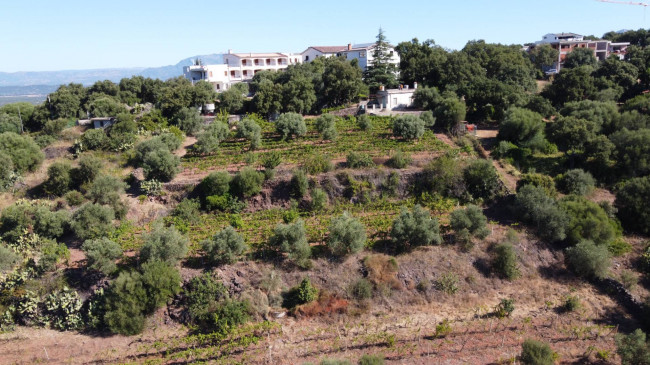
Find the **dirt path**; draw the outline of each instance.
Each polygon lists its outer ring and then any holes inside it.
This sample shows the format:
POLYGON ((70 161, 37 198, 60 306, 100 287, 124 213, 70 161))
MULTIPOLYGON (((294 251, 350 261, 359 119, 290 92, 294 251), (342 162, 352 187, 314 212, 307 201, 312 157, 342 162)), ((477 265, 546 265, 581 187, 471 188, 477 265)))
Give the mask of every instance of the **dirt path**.
MULTIPOLYGON (((494 159, 490 159, 493 165, 501 177, 503 182, 510 192, 515 192, 518 180, 519 180, 516 176, 511 173, 515 170, 512 166, 506 165, 502 162, 494 159)), ((493 149, 496 144, 498 132, 497 128, 490 128, 488 129, 478 129, 476 136, 487 153, 490 157, 493 149)))

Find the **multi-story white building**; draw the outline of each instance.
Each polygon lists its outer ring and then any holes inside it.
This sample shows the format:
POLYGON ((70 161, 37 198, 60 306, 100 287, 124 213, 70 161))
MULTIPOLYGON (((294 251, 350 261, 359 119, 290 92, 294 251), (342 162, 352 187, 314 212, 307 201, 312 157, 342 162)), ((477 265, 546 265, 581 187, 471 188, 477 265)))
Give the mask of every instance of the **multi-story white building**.
POLYGON ((234 53, 230 51, 223 56, 224 64, 208 65, 203 65, 198 62, 194 65, 184 67, 184 76, 194 83, 198 81, 204 80, 214 85, 215 90, 219 92, 229 89, 232 84, 243 82, 249 82, 257 72, 267 70, 276 71, 286 69, 289 65, 302 63, 302 58, 301 54, 287 53, 234 53))
POLYGON ((345 46, 311 46, 301 53, 303 62, 310 62, 314 60, 319 57, 324 57, 341 56, 342 54, 341 52, 348 48, 345 46))
MULTIPOLYGON (((349 44, 346 46, 313 46, 302 52, 303 62, 310 62, 319 57, 323 57, 342 56, 349 60, 357 59, 362 71, 366 71, 369 65, 371 65, 373 60, 373 52, 376 45, 375 43, 367 43, 363 44, 349 44)), ((396 66, 399 66, 400 58, 392 45, 389 45, 388 50, 391 60, 396 66)))

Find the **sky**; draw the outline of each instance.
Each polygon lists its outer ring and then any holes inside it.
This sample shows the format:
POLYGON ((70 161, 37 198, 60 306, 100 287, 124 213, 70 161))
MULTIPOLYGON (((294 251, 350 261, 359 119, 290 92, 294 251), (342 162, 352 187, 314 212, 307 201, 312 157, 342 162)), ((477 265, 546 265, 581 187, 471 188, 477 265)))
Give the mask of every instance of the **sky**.
POLYGON ((600 36, 611 30, 649 28, 644 7, 600 2, 593 0, 445 0, 398 1, 394 0, 355 1, 351 0, 231 0, 227 1, 116 0, 103 1, 85 0, 1 0, 0 5, 0 72, 40 71, 135 67, 155 67, 175 64, 182 59, 203 54, 224 53, 231 49, 236 52, 301 52, 310 46, 336 45, 373 42, 380 26, 392 44, 417 38, 421 40, 433 39, 437 44, 450 49, 461 49, 467 41, 481 39, 491 43, 522 44, 539 40, 545 33, 566 32, 600 36))

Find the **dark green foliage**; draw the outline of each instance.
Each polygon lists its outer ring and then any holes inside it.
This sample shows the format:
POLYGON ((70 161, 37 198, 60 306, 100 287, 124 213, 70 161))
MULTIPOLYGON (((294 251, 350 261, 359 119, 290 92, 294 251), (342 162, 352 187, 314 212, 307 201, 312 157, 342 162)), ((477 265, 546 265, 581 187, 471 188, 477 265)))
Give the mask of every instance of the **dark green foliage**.
POLYGON ((0 151, 0 191, 4 191, 8 189, 13 186, 17 178, 17 176, 14 170, 13 162, 10 156, 0 151))
POLYGON ((518 260, 516 252, 513 245, 517 240, 516 234, 514 231, 510 230, 505 242, 498 245, 494 248, 494 254, 492 264, 492 269, 502 278, 509 280, 514 280, 520 276, 518 265, 518 260))
POLYGON ((365 115, 360 115, 357 119, 357 125, 358 123, 360 129, 366 131, 372 129, 372 120, 369 116, 364 114, 365 115))
POLYGON ((504 121, 499 124, 499 130, 498 139, 511 142, 520 147, 530 148, 532 150, 543 150, 546 144, 543 132, 544 130, 544 123, 541 115, 527 109, 512 107, 507 112, 504 121))
POLYGON ((574 48, 571 52, 567 54, 566 59, 565 57, 564 67, 569 68, 573 68, 583 66, 587 66, 596 67, 598 62, 596 58, 593 50, 589 48, 574 48))
POLYGON ((308 190, 309 186, 309 182, 307 177, 304 171, 300 169, 294 170, 294 172, 292 177, 290 181, 290 188, 291 196, 296 199, 302 199, 306 194, 308 190))
POLYGON ((375 165, 370 155, 358 152, 352 151, 348 153, 346 159, 346 163, 348 167, 353 169, 371 167, 375 166, 375 165))
POLYGON ((645 333, 641 329, 637 329, 628 335, 617 335, 616 338, 617 353, 621 358, 622 364, 627 365, 646 365, 650 364, 650 347, 647 342, 645 333))
POLYGON ((590 278, 594 277, 599 278, 604 278, 607 274, 609 267, 611 263, 610 258, 611 254, 610 254, 606 245, 596 245, 594 242, 585 240, 566 250, 566 260, 575 273, 586 278, 590 278))
POLYGON ((615 239, 618 233, 616 228, 616 224, 611 220, 601 206, 582 197, 574 196, 568 196, 560 201, 560 207, 566 212, 569 219, 566 229, 566 239, 568 243, 575 244, 583 240, 588 240, 592 241, 596 244, 605 246, 615 239))
POLYGON ((188 313, 191 319, 199 328, 202 332, 207 332, 214 328, 214 319, 213 312, 221 303, 228 299, 228 293, 227 289, 221 282, 217 281, 208 273, 201 274, 203 275, 193 277, 188 283, 184 290, 184 293, 187 305, 188 313))
POLYGON ((140 251, 140 258, 141 262, 160 261, 166 262, 172 265, 176 265, 180 260, 184 258, 188 250, 188 239, 179 232, 174 226, 168 227, 164 227, 161 225, 155 225, 151 232, 144 235, 144 243, 140 251))
POLYGON ((540 95, 532 95, 529 100, 525 107, 525 108, 538 113, 545 118, 551 118, 552 116, 557 114, 557 111, 549 100, 540 95))
POLYGON ((315 301, 318 297, 319 290, 311 284, 311 282, 308 277, 305 277, 298 286, 291 288, 287 294, 286 292, 285 299, 282 305, 286 308, 293 308, 296 306, 308 303, 315 301))
POLYGON ((581 305, 580 298, 576 295, 572 296, 567 296, 562 306, 562 309, 567 312, 573 312, 579 309, 580 309, 581 305))
POLYGON ((397 169, 402 169, 408 166, 412 162, 412 158, 407 154, 400 150, 396 150, 392 155, 386 162, 385 164, 390 167, 397 169))
POLYGON ((272 179, 275 174, 275 168, 280 165, 282 161, 282 157, 280 153, 276 151, 271 152, 266 154, 262 161, 262 165, 264 168, 264 173, 265 179, 272 179))
POLYGON ((249 167, 243 167, 231 181, 230 188, 233 194, 243 198, 248 198, 258 194, 261 192, 262 185, 264 181, 264 175, 253 168, 249 167))
MULTIPOLYGON (((435 110, 436 106, 441 102, 441 96, 438 89, 434 87, 421 87, 416 89, 414 93, 414 98, 413 103, 415 107, 431 111, 435 110)), ((431 117, 435 118, 432 113, 431 117)))
POLYGON ((246 97, 249 92, 249 88, 248 83, 243 82, 232 85, 230 89, 224 91, 218 94, 218 98, 219 102, 218 106, 220 110, 224 110, 230 114, 236 114, 243 108, 246 97))
POLYGON ((134 335, 140 333, 144 328, 145 316, 144 311, 146 307, 146 292, 139 272, 123 272, 118 277, 111 285, 106 296, 106 312, 103 320, 111 331, 111 332, 126 335, 134 335))
POLYGON ((142 264, 141 269, 141 279, 146 292, 146 301, 145 312, 152 313, 157 309, 165 305, 170 298, 180 292, 180 284, 181 280, 180 273, 173 266, 166 262, 160 261, 150 261, 142 264))
POLYGON ((203 123, 203 120, 196 109, 190 108, 182 108, 172 116, 170 122, 175 125, 187 134, 192 135, 199 131, 203 123))
POLYGON ((610 135, 609 138, 615 147, 614 156, 617 162, 617 166, 625 175, 636 177, 650 174, 650 129, 642 129, 635 131, 630 131, 624 129, 610 135))
POLYGON ((593 68, 589 66, 583 66, 574 68, 563 68, 555 78, 552 84, 546 87, 542 95, 552 101, 554 105, 559 106, 565 103, 573 101, 579 101, 587 99, 593 96, 597 90, 595 84, 594 79, 591 75, 593 68))
POLYGON ((557 60, 559 56, 559 51, 555 49, 549 44, 539 44, 541 45, 536 45, 533 49, 529 51, 529 56, 539 73, 537 73, 541 75, 541 71, 552 66, 557 60))
POLYGON ((92 129, 88 130, 82 135, 81 140, 81 144, 84 150, 100 150, 105 149, 108 145, 108 137, 103 129, 99 128, 100 129, 92 129))
POLYGON ((237 132, 237 137, 246 139, 250 141, 250 149, 253 150, 258 149, 261 145, 261 128, 254 119, 250 118, 245 118, 238 123, 237 132))
POLYGON ((381 27, 376 38, 377 38, 372 54, 373 60, 368 66, 364 74, 364 80, 370 89, 371 93, 377 91, 382 85, 389 89, 397 86, 397 75, 399 71, 397 67, 392 61, 392 56, 389 52, 389 44, 381 27))
POLYGON ((464 120, 466 116, 466 105, 460 100, 454 97, 450 97, 442 99, 435 109, 434 114, 437 125, 443 127, 448 132, 453 132, 457 131, 460 125, 460 122, 464 120))
POLYGON ((338 135, 338 132, 336 128, 336 117, 330 114, 325 114, 316 119, 316 128, 322 136, 323 140, 327 140, 334 141, 338 135))
POLYGON ((61 118, 59 119, 47 121, 43 129, 43 132, 48 135, 54 136, 58 136, 68 124, 69 120, 61 118))
POLYGON ((165 182, 171 180, 178 173, 180 160, 178 156, 176 156, 166 149, 157 149, 146 154, 142 162, 142 166, 145 177, 148 181, 153 179, 165 182))
POLYGON ((527 185, 531 185, 542 188, 546 194, 550 197, 556 197, 557 193, 554 180, 550 176, 538 173, 528 173, 521 176, 520 180, 517 181, 517 191, 519 191, 523 186, 527 185))
POLYGON ((642 178, 637 178, 631 179, 624 183, 620 189, 616 194, 616 200, 615 204, 618 209, 618 216, 625 228, 631 230, 645 234, 650 234, 650 205, 646 203, 650 201, 650 175, 642 178))
POLYGON ((123 194, 127 184, 115 177, 108 175, 100 175, 91 184, 86 193, 86 197, 93 202, 98 204, 110 206, 114 211, 116 218, 120 219, 124 217, 129 208, 126 205, 121 199, 121 195, 123 194))
POLYGON ((227 171, 219 171, 217 172, 212 172, 202 180, 198 188, 202 196, 207 197, 207 196, 220 195, 220 196, 228 193, 230 189, 230 183, 232 179, 230 175, 227 171))
POLYGON ((469 205, 464 209, 458 209, 452 212, 450 216, 450 223, 453 230, 457 232, 462 230, 466 230, 473 236, 483 239, 489 234, 489 230, 487 227, 487 219, 480 208, 474 205, 469 205))
POLYGON ((526 339, 522 345, 522 351, 520 356, 520 360, 522 364, 531 365, 552 365, 555 363, 554 356, 553 352, 548 344, 543 342, 530 339, 526 339))
POLYGON ((367 88, 363 83, 361 78, 362 76, 361 69, 356 63, 347 61, 339 57, 324 58, 325 65, 322 77, 323 82, 322 95, 321 99, 323 103, 329 106, 334 106, 343 105, 358 100, 360 94, 367 93, 367 88))
POLYGON ((12 115, 4 113, 0 113, 0 133, 9 132, 20 134, 22 133, 22 126, 21 119, 17 116, 12 115))
POLYGON ((365 245, 367 237, 365 227, 359 220, 359 219, 352 217, 349 213, 345 212, 340 216, 332 219, 329 228, 329 235, 327 245, 333 255, 338 256, 344 256, 351 253, 355 253, 361 251, 365 245))
POLYGON ((202 131, 198 136, 197 141, 194 147, 197 151, 201 153, 208 154, 216 151, 220 143, 227 138, 230 132, 228 125, 220 121, 215 120, 202 131))
POLYGON ((358 300, 363 300, 370 299, 373 294, 373 287, 371 283, 365 278, 361 278, 350 285, 349 290, 351 296, 358 300))
POLYGON ((359 360, 358 364, 361 365, 383 365, 384 363, 384 357, 381 355, 367 355, 367 354, 362 356, 359 360))
POLYGON ((179 203, 174 209, 171 213, 172 216, 190 224, 197 224, 200 220, 200 211, 199 213, 200 204, 197 200, 193 199, 188 199, 186 198, 179 203))
POLYGON ((420 119, 424 122, 424 126, 428 128, 432 128, 435 124, 436 119, 434 116, 432 111, 428 110, 426 110, 420 114, 420 119))
POLYGON ((43 184, 43 189, 47 194, 55 196, 61 196, 69 190, 72 182, 71 173, 71 165, 67 162, 56 162, 48 167, 48 177, 43 184))
POLYGON ((475 198, 482 198, 487 200, 491 200, 496 196, 500 189, 501 182, 496 170, 490 161, 481 159, 473 160, 463 171, 463 177, 469 193, 475 198))
POLYGON ((79 167, 75 169, 72 177, 76 185, 79 186, 86 183, 91 182, 98 176, 103 166, 103 162, 98 158, 90 154, 84 154, 78 158, 79 167))
POLYGON ((0 273, 10 271, 13 267, 19 260, 19 256, 11 249, 4 244, 0 244, 0 273))
POLYGON ((417 204, 411 212, 404 208, 402 209, 399 215, 392 224, 391 235, 392 240, 398 250, 403 250, 423 245, 440 244, 442 241, 439 230, 438 220, 431 217, 429 212, 417 204))
POLYGON ((281 114, 275 122, 276 126, 276 132, 282 136, 282 139, 284 139, 303 136, 307 131, 305 122, 301 114, 290 112, 292 113, 287 113, 281 114))
POLYGON ((28 136, 23 136, 10 132, 0 133, 0 153, 4 154, 10 157, 15 171, 19 174, 29 171, 33 171, 42 163, 44 156, 37 144, 28 136))
POLYGON ((105 237, 85 241, 82 246, 82 249, 86 255, 88 266, 91 269, 99 271, 107 275, 114 273, 117 269, 116 260, 122 257, 123 251, 119 244, 116 243, 105 237))
POLYGON ((92 203, 86 203, 75 212, 72 218, 71 226, 77 237, 85 240, 104 236, 110 233, 113 229, 112 221, 115 217, 115 214, 112 208, 92 203))
POLYGON ((328 172, 334 169, 334 167, 328 155, 318 153, 316 154, 312 154, 306 157, 303 162, 302 169, 307 173, 311 175, 319 174, 324 172, 328 172))
POLYGON ((98 97, 94 99, 88 103, 88 111, 92 117, 109 117, 118 115, 118 114, 126 112, 126 107, 122 104, 115 98, 107 96, 102 97, 98 97))
POLYGON ((319 188, 314 188, 311 193, 311 200, 310 209, 313 211, 318 211, 323 210, 327 206, 328 202, 328 196, 326 192, 319 188))
POLYGON ((502 318, 509 317, 515 309, 514 304, 514 299, 502 299, 495 309, 495 314, 498 318, 502 318))
POLYGON ((246 250, 247 246, 242 235, 237 232, 232 226, 228 226, 217 233, 211 238, 203 241, 201 245, 204 251, 205 251, 210 262, 214 264, 231 264, 237 261, 238 257, 242 255, 246 250))
POLYGON ((307 240, 306 232, 303 220, 299 219, 289 224, 279 224, 275 227, 273 235, 270 239, 269 243, 270 247, 284 253, 287 253, 288 258, 300 266, 305 267, 309 265, 309 259, 311 256, 311 248, 307 240))
POLYGON ((453 157, 445 155, 433 161, 426 166, 423 171, 423 185, 432 192, 448 197, 461 198, 467 196, 467 190, 459 160, 453 158, 453 157))
POLYGON ((224 212, 239 213, 246 205, 245 203, 227 193, 223 195, 214 195, 205 197, 204 202, 204 206, 206 210, 211 211, 219 211, 224 212))
POLYGON ((217 307, 217 308, 213 314, 215 331, 219 333, 226 334, 238 326, 247 322, 249 319, 250 306, 248 302, 232 300, 227 300, 217 307))
POLYGON ((393 122, 393 136, 401 138, 408 140, 419 139, 424 133, 424 129, 425 125, 424 121, 417 116, 408 114, 410 115, 401 115, 396 118, 393 122))
POLYGON ((0 234, 3 240, 9 243, 16 243, 25 231, 31 231, 45 238, 58 238, 64 234, 67 229, 70 219, 70 214, 66 211, 53 212, 46 206, 28 202, 18 202, 4 209, 0 218, 0 234))
POLYGON ((515 201, 515 206, 516 214, 525 222, 529 223, 537 228, 537 232, 540 237, 550 241, 559 241, 565 239, 567 226, 569 222, 569 218, 566 213, 553 198, 548 196, 543 188, 530 185, 525 185, 518 191, 515 201))

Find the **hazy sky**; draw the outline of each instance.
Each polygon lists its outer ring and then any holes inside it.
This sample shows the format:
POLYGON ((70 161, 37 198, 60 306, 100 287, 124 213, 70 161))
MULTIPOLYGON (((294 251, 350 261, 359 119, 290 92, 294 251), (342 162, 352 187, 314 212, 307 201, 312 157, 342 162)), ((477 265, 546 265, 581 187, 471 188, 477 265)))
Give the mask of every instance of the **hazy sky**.
POLYGON ((379 27, 383 27, 388 38, 394 44, 416 37, 421 40, 430 39, 447 48, 460 49, 468 40, 481 39, 494 43, 517 44, 536 41, 544 34, 552 32, 570 32, 599 35, 611 30, 648 28, 643 7, 599 2, 594 0, 454 0, 402 1, 282 0, 200 0, 182 1, 160 0, 107 0, 1 0, 0 5, 0 71, 6 72, 127 67, 150 67, 174 64, 184 58, 201 54, 222 53, 230 49, 242 52, 274 51, 301 52, 311 45, 339 45, 374 41, 379 27))

